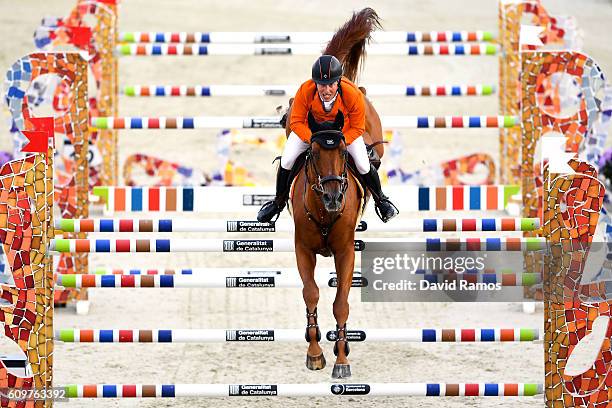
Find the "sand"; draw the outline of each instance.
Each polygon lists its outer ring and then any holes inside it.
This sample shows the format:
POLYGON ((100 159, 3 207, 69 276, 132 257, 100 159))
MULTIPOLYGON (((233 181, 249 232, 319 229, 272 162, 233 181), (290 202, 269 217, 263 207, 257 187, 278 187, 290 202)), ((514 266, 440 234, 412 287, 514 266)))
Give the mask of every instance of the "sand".
MULTIPOLYGON (((121 5, 120 26, 123 31, 263 31, 267 30, 320 31, 332 30, 346 20, 352 10, 369 4, 379 12, 386 30, 497 29, 497 6, 495 0, 337 2, 314 0, 301 4, 290 1, 187 1, 127 0, 121 5)), ((56 344, 54 383, 314 383, 330 381, 331 366, 320 372, 309 372, 304 366, 305 344, 249 344, 91 345, 56 344)), ((302 328, 304 305, 298 289, 255 289, 99 290, 91 290, 91 310, 88 316, 77 316, 72 308, 56 310, 55 328, 302 328)), ((539 344, 378 344, 353 344, 351 355, 354 382, 543 382, 543 345, 539 344)), ((239 57, 126 57, 120 60, 120 84, 273 84, 298 83, 308 78, 312 57, 239 57)), ((519 303, 361 303, 359 291, 351 292, 349 327, 393 328, 398 327, 542 327, 542 313, 523 315, 519 303)), ((404 84, 497 82, 497 57, 442 57, 371 56, 359 82, 404 84)), ((224 406, 278 407, 337 404, 383 407, 542 406, 542 398, 475 399, 367 398, 350 397, 341 401, 322 398, 258 399, 214 399, 71 401, 70 407, 163 407, 224 406)), ((215 165, 214 130, 120 132, 121 158, 139 151, 210 171, 215 165)), ((272 115, 285 98, 255 98, 120 98, 120 114, 126 116, 185 115, 272 115)), ((499 157, 496 130, 405 131, 405 168, 410 170, 476 151, 499 157)), ((31 36, 43 15, 67 16, 74 0, 0 2, 0 67, 7 68, 14 60, 34 50, 31 36)), ((91 256, 93 265, 149 267, 295 266, 292 254, 275 254, 273 260, 254 254, 239 257, 220 254, 91 256)), ((544 3, 553 14, 574 14, 584 31, 584 49, 607 71, 612 73, 612 54, 609 41, 612 10, 610 2, 557 0, 544 3)), ((441 115, 497 115, 496 97, 430 98, 377 97, 372 100, 382 115, 420 114, 441 115)), ((236 149, 235 159, 252 169, 257 179, 272 183, 274 152, 249 146, 236 149)), ((321 327, 333 327, 331 308, 334 292, 323 287, 319 306, 321 327)), ((0 147, 10 147, 8 125, 0 129, 0 147)), ((329 362, 333 358, 330 344, 323 345, 329 362)), ((214 237, 214 234, 191 234, 198 237, 214 237)), ((331 265, 329 259, 321 259, 320 265, 331 265)), ((9 119, 3 110, 3 124, 9 119)))

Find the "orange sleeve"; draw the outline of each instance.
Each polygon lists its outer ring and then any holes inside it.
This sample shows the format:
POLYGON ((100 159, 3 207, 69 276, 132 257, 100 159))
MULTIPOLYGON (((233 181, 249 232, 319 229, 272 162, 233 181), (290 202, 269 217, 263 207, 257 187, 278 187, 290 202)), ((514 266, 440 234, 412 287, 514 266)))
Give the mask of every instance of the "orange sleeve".
POLYGON ((309 110, 305 83, 298 90, 295 96, 291 109, 291 114, 289 122, 291 130, 297 134, 303 142, 309 143, 312 133, 308 125, 307 115, 309 110))
POLYGON ((357 89, 353 88, 350 93, 351 97, 347 102, 353 105, 347 106, 348 111, 347 115, 349 120, 349 129, 344 132, 344 134, 347 144, 351 144, 354 140, 363 135, 365 131, 365 102, 363 94, 357 89))

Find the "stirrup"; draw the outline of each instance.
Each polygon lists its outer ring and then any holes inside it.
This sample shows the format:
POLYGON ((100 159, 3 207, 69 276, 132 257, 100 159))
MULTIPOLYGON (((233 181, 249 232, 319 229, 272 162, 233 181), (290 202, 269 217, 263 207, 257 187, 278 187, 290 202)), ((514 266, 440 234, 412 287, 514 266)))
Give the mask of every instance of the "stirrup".
POLYGON ((305 340, 308 342, 312 341, 311 340, 309 332, 310 327, 311 328, 316 328, 316 338, 317 342, 320 342, 321 338, 321 334, 318 323, 317 318, 318 317, 317 313, 317 309, 316 306, 314 312, 310 313, 306 307, 306 312, 307 324, 305 332, 305 340), (312 317, 314 319, 314 323, 309 323, 309 319, 312 317))
POLYGON ((335 356, 338 356, 338 350, 339 352, 338 343, 340 341, 344 341, 345 353, 345 354, 348 358, 349 352, 350 354, 350 349, 348 340, 346 336, 346 323, 341 327, 340 328, 337 324, 336 327, 336 337, 333 350, 335 356), (340 332, 344 332, 342 336, 341 337, 340 332))
POLYGON ((387 198, 383 196, 378 203, 375 203, 375 211, 377 215, 382 221, 386 223, 388 221, 399 214, 399 211, 395 205, 387 198), (383 202, 389 205, 393 210, 393 214, 390 216, 383 216, 379 207, 382 202, 383 204, 383 202))

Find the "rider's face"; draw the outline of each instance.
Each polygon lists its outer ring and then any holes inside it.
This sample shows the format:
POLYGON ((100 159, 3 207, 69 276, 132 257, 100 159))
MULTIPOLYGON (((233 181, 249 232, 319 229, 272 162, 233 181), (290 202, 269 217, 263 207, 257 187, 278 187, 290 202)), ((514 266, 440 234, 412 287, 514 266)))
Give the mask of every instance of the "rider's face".
POLYGON ((338 88, 338 84, 339 83, 335 82, 334 83, 327 85, 317 84, 317 90, 320 96, 323 101, 328 102, 336 95, 338 88))

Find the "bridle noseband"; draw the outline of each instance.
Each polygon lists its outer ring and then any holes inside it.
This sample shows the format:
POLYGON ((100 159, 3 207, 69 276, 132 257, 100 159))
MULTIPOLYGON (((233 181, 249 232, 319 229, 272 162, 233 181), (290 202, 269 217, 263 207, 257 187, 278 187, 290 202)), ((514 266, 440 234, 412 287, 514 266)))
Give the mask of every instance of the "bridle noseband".
POLYGON ((311 164, 314 170, 315 175, 316 179, 315 183, 311 183, 311 189, 316 192, 320 198, 324 193, 324 184, 331 182, 340 182, 340 189, 344 195, 346 191, 348 186, 347 175, 347 151, 342 152, 344 163, 342 174, 338 175, 330 175, 321 177, 311 152, 307 153, 306 162, 306 167, 305 169, 307 178, 309 181, 308 174, 308 164, 311 164))

